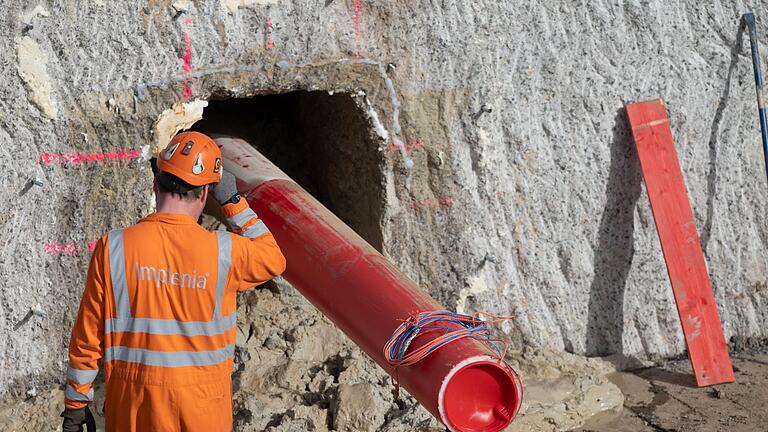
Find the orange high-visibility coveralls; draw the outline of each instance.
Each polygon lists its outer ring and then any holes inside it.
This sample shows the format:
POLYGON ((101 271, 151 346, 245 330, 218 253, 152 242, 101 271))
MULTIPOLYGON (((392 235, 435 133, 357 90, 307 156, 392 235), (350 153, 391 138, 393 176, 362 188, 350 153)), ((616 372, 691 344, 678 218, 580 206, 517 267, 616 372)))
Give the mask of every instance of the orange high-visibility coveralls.
POLYGON ((272 235, 243 199, 240 203, 224 205, 223 211, 235 233, 211 232, 199 226, 189 215, 152 214, 131 227, 110 232, 98 241, 91 260, 85 289, 71 337, 65 403, 67 408, 80 408, 93 401, 92 385, 101 364, 104 369, 106 388, 104 410, 107 431, 165 432, 170 431, 232 431, 231 375, 236 334, 236 293, 271 279, 285 270, 285 260, 272 235))

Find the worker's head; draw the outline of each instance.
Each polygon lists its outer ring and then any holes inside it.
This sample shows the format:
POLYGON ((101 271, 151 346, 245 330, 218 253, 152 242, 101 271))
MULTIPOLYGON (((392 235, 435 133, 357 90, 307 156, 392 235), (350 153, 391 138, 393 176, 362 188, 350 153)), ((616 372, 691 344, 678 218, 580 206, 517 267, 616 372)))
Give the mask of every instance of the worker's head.
POLYGON ((187 213, 196 218, 201 214, 208 196, 208 186, 220 182, 222 172, 221 154, 219 148, 211 138, 198 132, 183 132, 176 135, 164 150, 160 152, 157 161, 158 172, 155 178, 154 189, 156 195, 158 211, 164 210, 171 212, 187 213))

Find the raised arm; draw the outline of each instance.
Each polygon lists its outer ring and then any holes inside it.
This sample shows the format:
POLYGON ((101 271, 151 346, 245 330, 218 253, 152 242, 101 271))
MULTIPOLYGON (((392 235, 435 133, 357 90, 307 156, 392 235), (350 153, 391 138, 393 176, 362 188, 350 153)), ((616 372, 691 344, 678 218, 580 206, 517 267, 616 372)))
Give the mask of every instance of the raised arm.
POLYGON ((225 171, 222 176, 222 181, 211 189, 216 200, 222 204, 222 210, 234 234, 232 238, 232 259, 231 282, 241 291, 263 283, 283 273, 286 267, 286 261, 272 234, 264 223, 248 205, 244 199, 240 199, 235 186, 235 179, 233 175, 225 171))

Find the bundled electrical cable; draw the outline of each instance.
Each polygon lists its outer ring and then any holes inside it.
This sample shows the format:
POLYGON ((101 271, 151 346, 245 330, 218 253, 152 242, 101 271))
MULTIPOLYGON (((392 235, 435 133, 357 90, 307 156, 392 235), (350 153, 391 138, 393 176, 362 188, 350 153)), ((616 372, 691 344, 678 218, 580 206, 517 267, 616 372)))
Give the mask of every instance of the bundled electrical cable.
POLYGON ((447 344, 463 338, 471 338, 481 342, 505 365, 504 358, 506 354, 506 341, 491 338, 491 333, 488 323, 495 323, 511 319, 511 317, 494 315, 482 312, 477 312, 472 316, 457 313, 444 310, 420 312, 411 316, 396 329, 384 347, 383 352, 385 358, 394 368, 395 375, 393 381, 394 388, 393 393, 395 399, 399 399, 399 386, 397 374, 397 368, 401 366, 408 366, 418 363, 434 352, 447 344), (411 345, 418 336, 429 336, 434 336, 422 345, 412 347, 411 345), (486 321, 480 319, 481 314, 491 319, 486 321), (500 343, 504 348, 499 349, 500 343))
MULTIPOLYGON (((449 343, 462 338, 470 338, 478 340, 493 348, 500 358, 504 355, 497 348, 494 340, 490 339, 490 330, 486 322, 475 316, 465 315, 443 310, 444 311, 433 311, 421 312, 410 317, 396 329, 384 348, 384 355, 387 361, 394 366, 407 366, 417 363, 439 348, 449 343), (434 333, 435 337, 422 345, 414 348, 408 352, 411 344, 417 336, 430 334, 434 333)), ((500 320, 509 319, 506 317, 497 317, 485 314, 500 320)))

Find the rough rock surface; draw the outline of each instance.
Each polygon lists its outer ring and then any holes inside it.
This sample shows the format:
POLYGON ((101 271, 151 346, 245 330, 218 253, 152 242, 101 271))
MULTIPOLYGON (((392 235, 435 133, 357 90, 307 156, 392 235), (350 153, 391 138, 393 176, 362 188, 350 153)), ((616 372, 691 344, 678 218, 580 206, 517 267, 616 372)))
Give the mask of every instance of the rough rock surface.
MULTIPOLYGON (((424 288, 448 307, 516 315, 505 331, 516 347, 531 346, 578 353, 665 356, 683 353, 684 345, 652 218, 622 108, 625 102, 664 97, 726 335, 740 342, 767 338, 768 261, 765 207, 768 203, 747 41, 739 30, 739 15, 753 8, 758 17, 768 16, 765 5, 747 1, 597 1, 593 2, 405 1, 361 0, 358 14, 353 0, 89 1, 56 2, 8 0, 0 12, 0 154, 7 168, 0 177, 0 267, 0 397, 10 400, 59 385, 66 365, 65 350, 83 284, 89 243, 110 229, 130 224, 151 210, 149 167, 144 161, 125 156, 154 143, 151 127, 161 112, 190 92, 193 99, 226 99, 297 91, 333 91, 338 98, 352 98, 367 129, 351 131, 338 117, 311 121, 330 145, 366 134, 369 145, 322 154, 334 166, 313 177, 336 212, 344 214, 344 203, 366 202, 346 219, 424 288), (367 171, 368 190, 354 183, 359 170, 367 171)), ((259 371, 240 389, 259 395, 243 402, 250 413, 274 410, 276 417, 256 426, 242 426, 241 430, 258 430, 315 417, 310 409, 283 410, 292 386, 307 378, 321 399, 334 366, 330 364, 313 372, 302 367, 259 371)), ((352 362, 350 343, 314 346, 314 332, 331 331, 302 322, 297 318, 296 328, 254 346, 244 334, 238 356, 269 360, 281 351, 300 360, 318 355, 352 362)), ((315 428, 335 425, 336 407, 315 428)))
POLYGON ((541 350, 528 349, 514 356, 513 366, 520 374, 525 384, 525 396, 520 416, 513 425, 514 431, 555 431, 570 430, 582 425, 586 420, 596 415, 620 411, 624 401, 624 397, 619 388, 607 379, 605 375, 616 371, 612 364, 597 358, 585 358, 570 354, 541 350))
MULTIPOLYGON (((325 431, 444 432, 445 428, 404 391, 400 403, 393 400, 390 378, 347 339, 288 284, 279 280, 261 289, 251 290, 243 295, 239 306, 238 341, 234 378, 234 402, 235 430, 243 432, 288 432, 325 431)), ((525 383, 527 396, 518 419, 510 430, 519 432, 560 431, 579 426, 587 419, 598 413, 610 413, 622 407, 623 399, 617 387, 607 380, 606 374, 615 370, 608 362, 555 351, 527 349, 522 352, 511 353, 509 360, 520 373, 525 383)), ((63 394, 62 389, 33 389, 22 399, 0 403, 0 423, 17 432, 48 431, 58 426, 63 394)), ((99 380, 95 392, 97 426, 102 427, 103 384, 99 380)))

